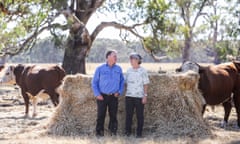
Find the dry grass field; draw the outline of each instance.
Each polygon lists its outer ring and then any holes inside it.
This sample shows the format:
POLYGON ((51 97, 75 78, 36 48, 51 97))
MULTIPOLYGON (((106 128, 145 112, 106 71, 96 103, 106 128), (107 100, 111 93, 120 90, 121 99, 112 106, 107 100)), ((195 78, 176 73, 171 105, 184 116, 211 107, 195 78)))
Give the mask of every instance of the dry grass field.
MULTIPOLYGON (((6 143, 13 144, 50 144, 54 143, 59 144, 95 144, 93 143, 102 144, 133 144, 137 143, 142 144, 155 144, 159 143, 164 144, 190 144, 194 143, 201 144, 236 144, 240 143, 240 129, 236 127, 236 113, 235 109, 232 109, 230 117, 228 126, 224 129, 220 127, 220 123, 223 118, 223 108, 217 105, 213 111, 209 106, 204 115, 204 120, 208 123, 211 128, 212 134, 211 136, 207 137, 192 138, 191 136, 187 137, 180 137, 172 135, 172 136, 167 135, 155 137, 154 135, 145 137, 140 139, 136 139, 135 137, 126 137, 119 135, 115 137, 107 136, 103 138, 97 138, 94 136, 65 137, 56 137, 50 136, 45 133, 47 124, 51 116, 55 109, 50 101, 46 101, 39 104, 37 108, 38 114, 36 118, 23 118, 24 112, 23 98, 19 95, 19 90, 17 90, 12 86, 0 86, 0 143, 2 144, 6 143)), ((177 63, 145 63, 141 65, 146 68, 150 72, 157 72, 161 66, 162 71, 172 72, 181 64, 177 63)), ((87 74, 93 74, 95 69, 99 64, 87 64, 87 74)), ((130 65, 126 63, 121 63, 118 65, 122 66, 124 73, 130 65)), ((30 115, 32 111, 32 107, 30 105, 30 115)))
MULTIPOLYGON (((180 66, 180 63, 142 63, 141 66, 148 70, 150 72, 158 72, 160 70, 170 72, 174 72, 176 68, 180 66)), ((96 67, 100 65, 99 63, 88 63, 87 62, 86 67, 87 74, 93 74, 96 67)), ((121 68, 122 66, 123 72, 127 72, 125 71, 131 66, 130 63, 118 63, 119 66, 120 64, 121 68)))

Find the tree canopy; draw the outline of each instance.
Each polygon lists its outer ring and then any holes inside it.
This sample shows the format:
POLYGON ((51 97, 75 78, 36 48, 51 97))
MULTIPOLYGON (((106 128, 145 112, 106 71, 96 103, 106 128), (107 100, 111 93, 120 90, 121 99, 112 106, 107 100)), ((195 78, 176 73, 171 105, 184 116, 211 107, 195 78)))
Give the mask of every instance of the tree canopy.
POLYGON ((85 58, 88 54, 91 48, 93 42, 98 34, 106 27, 113 27, 120 30, 120 36, 124 41, 128 41, 128 36, 133 35, 139 38, 147 52, 148 52, 157 60, 161 60, 162 57, 157 57, 156 54, 160 54, 159 56, 169 55, 169 53, 181 53, 184 61, 190 59, 189 52, 192 48, 192 41, 204 41, 209 49, 215 52, 216 56, 227 51, 223 51, 224 45, 217 41, 239 41, 240 26, 240 14, 239 10, 240 5, 238 0, 154 0, 134 0, 136 1, 122 0, 117 1, 109 0, 28 0, 24 1, 20 0, 4 0, 0 2, 0 35, 1 43, 0 48, 2 55, 15 55, 22 51, 27 50, 33 46, 39 38, 39 35, 45 31, 50 32, 55 43, 65 48, 65 54, 63 62, 64 66, 69 68, 69 72, 73 73, 80 72, 84 73, 84 68, 85 58), (88 21, 95 13, 102 13, 106 14, 113 13, 117 16, 114 21, 102 22, 95 28, 91 34, 87 30, 86 25, 92 25, 88 21), (82 67, 76 70, 75 67, 82 67))

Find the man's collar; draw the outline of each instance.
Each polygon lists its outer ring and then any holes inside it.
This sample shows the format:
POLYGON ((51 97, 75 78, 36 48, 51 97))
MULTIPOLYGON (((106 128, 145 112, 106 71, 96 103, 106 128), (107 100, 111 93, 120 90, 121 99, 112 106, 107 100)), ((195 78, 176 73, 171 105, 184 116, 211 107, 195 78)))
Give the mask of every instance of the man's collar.
POLYGON ((106 66, 110 67, 113 67, 117 64, 114 64, 111 66, 106 62, 106 66))

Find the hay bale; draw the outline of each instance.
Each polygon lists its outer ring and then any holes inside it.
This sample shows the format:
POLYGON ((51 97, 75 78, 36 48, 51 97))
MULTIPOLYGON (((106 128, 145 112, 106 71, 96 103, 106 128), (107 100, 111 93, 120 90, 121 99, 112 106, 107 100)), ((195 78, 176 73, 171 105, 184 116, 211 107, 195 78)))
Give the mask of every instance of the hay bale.
POLYGON ((91 88, 91 77, 84 75, 79 74, 77 75, 69 75, 64 78, 64 82, 63 83, 58 89, 58 90, 60 94, 60 102, 53 116, 49 125, 49 132, 58 135, 71 136, 83 134, 89 134, 93 133, 94 129, 96 110, 96 106, 95 102, 91 88))
POLYGON ((199 76, 196 72, 189 72, 188 73, 178 74, 154 75, 150 76, 151 84, 149 87, 149 91, 151 92, 150 96, 148 100, 149 104, 145 108, 146 112, 145 116, 146 118, 145 125, 145 129, 150 132, 154 133, 156 136, 170 134, 174 135, 195 136, 208 135, 210 132, 207 125, 204 121, 201 113, 202 109, 202 105, 205 103, 204 99, 199 91, 197 87, 199 76))
MULTIPOLYGON (((150 78, 148 103, 145 107, 144 135, 154 135, 152 136, 167 135, 196 136, 206 135, 210 133, 210 131, 207 125, 204 121, 201 114, 202 108, 204 101, 202 96, 197 87, 199 77, 198 73, 190 72, 189 73, 179 74, 150 74, 150 78)), ((65 77, 64 82, 59 89, 61 98, 60 103, 52 117, 48 128, 48 132, 55 135, 73 136, 80 135, 95 135, 96 118, 97 112, 96 107, 96 101, 93 95, 91 87, 91 81, 92 77, 80 74, 75 75, 69 75, 65 77)), ((118 132, 120 135, 124 133, 125 117, 125 108, 124 97, 119 97, 119 109, 118 114, 119 128, 118 132)), ((105 134, 107 135, 108 116, 108 112, 107 114, 105 122, 105 134)), ((134 118, 133 125, 133 129, 136 128, 136 118, 134 118)))

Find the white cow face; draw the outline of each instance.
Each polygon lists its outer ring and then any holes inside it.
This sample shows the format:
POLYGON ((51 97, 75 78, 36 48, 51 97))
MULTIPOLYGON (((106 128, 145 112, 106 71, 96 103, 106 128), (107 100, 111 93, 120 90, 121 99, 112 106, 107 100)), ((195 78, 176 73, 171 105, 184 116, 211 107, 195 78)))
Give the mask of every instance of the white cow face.
POLYGON ((15 76, 13 72, 14 70, 14 66, 8 66, 4 67, 0 74, 0 83, 9 84, 15 84, 16 82, 16 80, 15 76))
POLYGON ((199 65, 197 63, 189 61, 187 61, 183 63, 181 67, 181 72, 186 72, 190 70, 194 71, 195 72, 199 73, 199 65))

